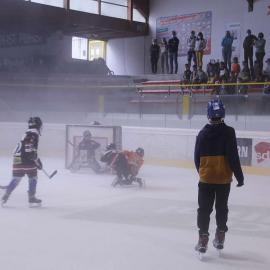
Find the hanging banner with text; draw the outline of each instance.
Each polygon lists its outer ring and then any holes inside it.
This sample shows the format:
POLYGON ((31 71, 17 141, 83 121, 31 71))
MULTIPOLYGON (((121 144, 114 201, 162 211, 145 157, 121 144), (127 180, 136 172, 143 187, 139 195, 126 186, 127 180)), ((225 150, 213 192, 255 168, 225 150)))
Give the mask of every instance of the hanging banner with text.
POLYGON ((163 38, 170 39, 172 36, 171 32, 174 30, 177 32, 177 36, 180 42, 179 51, 179 55, 183 56, 187 55, 188 48, 187 47, 187 41, 190 35, 190 33, 193 29, 197 35, 199 32, 203 32, 204 37, 207 41, 207 46, 205 50, 204 49, 204 54, 211 54, 211 36, 212 18, 212 14, 211 10, 206 12, 196 13, 185 15, 178 15, 158 18, 156 24, 156 37, 160 42, 163 38))

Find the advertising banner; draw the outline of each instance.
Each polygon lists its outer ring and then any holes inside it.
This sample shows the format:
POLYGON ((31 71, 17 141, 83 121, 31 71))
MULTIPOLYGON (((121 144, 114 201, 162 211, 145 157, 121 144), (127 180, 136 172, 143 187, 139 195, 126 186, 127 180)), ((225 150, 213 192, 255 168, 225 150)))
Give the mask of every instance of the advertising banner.
POLYGON ((179 55, 183 56, 187 55, 188 48, 187 47, 187 41, 190 35, 190 33, 193 29, 196 33, 196 36, 199 32, 203 33, 204 37, 207 41, 207 46, 203 54, 211 54, 211 36, 212 18, 212 14, 211 10, 206 12, 196 13, 185 15, 178 15, 158 18, 156 24, 156 37, 160 42, 163 38, 170 39, 172 36, 171 32, 174 30, 177 32, 177 36, 180 42, 179 51, 179 55))
POLYGON ((253 139, 252 156, 252 164, 253 166, 268 167, 269 169, 270 165, 270 140, 258 139, 253 139))
POLYGON ((252 139, 248 138, 237 138, 237 144, 238 152, 240 159, 241 165, 246 166, 251 166, 252 160, 252 139))

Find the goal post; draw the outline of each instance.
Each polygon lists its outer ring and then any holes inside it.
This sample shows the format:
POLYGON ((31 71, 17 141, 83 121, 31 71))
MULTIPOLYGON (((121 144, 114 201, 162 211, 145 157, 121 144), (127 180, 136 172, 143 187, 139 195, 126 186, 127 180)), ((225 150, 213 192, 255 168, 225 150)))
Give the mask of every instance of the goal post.
POLYGON ((111 143, 115 143, 117 149, 120 150, 122 149, 122 128, 119 126, 114 126, 92 125, 66 125, 66 133, 65 156, 65 169, 71 169, 75 161, 77 161, 79 157, 82 163, 87 160, 87 154, 82 152, 81 150, 79 154, 79 145, 82 141, 84 132, 91 134, 91 139, 99 145, 95 151, 95 159, 99 162, 101 156, 105 151, 107 145, 111 143))

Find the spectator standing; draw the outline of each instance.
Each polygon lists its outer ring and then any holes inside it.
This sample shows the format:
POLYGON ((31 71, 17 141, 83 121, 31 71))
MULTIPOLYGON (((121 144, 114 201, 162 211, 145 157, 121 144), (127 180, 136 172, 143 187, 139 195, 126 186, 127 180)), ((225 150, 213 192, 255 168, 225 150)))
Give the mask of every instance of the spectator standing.
POLYGON ((213 246, 219 250, 224 248, 225 234, 228 230, 227 224, 228 216, 228 203, 233 173, 238 183, 236 187, 240 187, 244 185, 244 177, 242 171, 238 152, 235 132, 234 128, 228 126, 224 123, 225 113, 225 108, 220 99, 208 102, 207 111, 209 122, 199 133, 196 140, 194 155, 194 160, 196 168, 199 174, 198 195, 197 225, 199 230, 199 238, 198 243, 194 249, 200 253, 205 253, 207 249, 209 236, 209 228, 210 216, 215 202, 216 216, 216 230, 215 237, 213 241, 213 246))
POLYGON ((157 73, 157 66, 160 54, 160 48, 157 42, 157 39, 153 39, 152 46, 151 44, 150 51, 150 55, 151 63, 152 73, 155 74, 157 73))
POLYGON ((201 66, 202 68, 203 63, 202 58, 203 60, 203 54, 204 50, 206 47, 206 43, 207 43, 203 36, 202 32, 199 32, 197 37, 196 40, 195 46, 196 62, 198 67, 201 66))
POLYGON ((231 65, 232 47, 233 41, 234 39, 231 34, 230 31, 226 31, 226 34, 222 41, 221 46, 222 44, 222 51, 223 59, 226 67, 230 72, 231 70, 231 65))
POLYGON ((191 31, 190 37, 188 38, 187 43, 188 48, 187 57, 188 62, 189 66, 191 66, 191 62, 193 58, 193 62, 196 66, 196 61, 195 48, 196 40, 195 31, 191 31))
POLYGON ((250 29, 247 30, 247 35, 244 40, 243 44, 244 52, 244 62, 246 62, 249 68, 251 74, 250 75, 252 79, 254 77, 253 64, 253 48, 254 44, 257 39, 257 37, 256 36, 252 34, 250 29))
POLYGON ((258 35, 258 39, 255 42, 255 53, 256 59, 258 63, 260 73, 262 74, 263 68, 263 61, 265 54, 265 48, 266 40, 264 39, 264 35, 261 31, 258 35))
POLYGON ((172 31, 172 37, 173 38, 169 39, 168 46, 169 53, 170 65, 170 73, 173 74, 173 70, 175 70, 175 74, 177 74, 178 70, 178 54, 179 44, 179 40, 176 35, 176 31, 172 31), (174 68, 176 69, 173 69, 173 62, 175 66, 174 68))
POLYGON ((169 73, 169 69, 168 56, 168 43, 166 39, 167 38, 163 38, 161 44, 160 43, 161 55, 161 67, 163 75, 165 72, 165 66, 166 68, 166 73, 169 73))

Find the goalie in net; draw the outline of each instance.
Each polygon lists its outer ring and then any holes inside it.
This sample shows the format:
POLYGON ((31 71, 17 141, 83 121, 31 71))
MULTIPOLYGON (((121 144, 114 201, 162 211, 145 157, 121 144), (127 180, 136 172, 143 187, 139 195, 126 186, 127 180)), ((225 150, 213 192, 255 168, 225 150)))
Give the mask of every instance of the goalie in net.
POLYGON ((141 178, 137 177, 138 173, 144 162, 143 158, 144 156, 144 149, 139 147, 134 151, 126 151, 128 150, 121 151, 117 151, 114 143, 107 146, 106 151, 101 158, 101 161, 105 163, 109 166, 116 172, 117 176, 115 180, 113 181, 112 186, 121 185, 130 185, 135 182, 141 187, 143 186, 143 182, 141 178))

